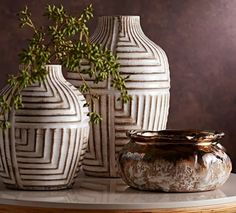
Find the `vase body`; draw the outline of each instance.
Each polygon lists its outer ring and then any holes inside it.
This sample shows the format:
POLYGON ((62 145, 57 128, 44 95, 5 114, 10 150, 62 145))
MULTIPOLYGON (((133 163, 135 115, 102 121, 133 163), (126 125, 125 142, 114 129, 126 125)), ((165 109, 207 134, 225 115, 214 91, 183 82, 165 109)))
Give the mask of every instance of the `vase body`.
POLYGON ((125 145, 119 155, 119 163, 122 179, 130 186, 137 189, 142 190, 173 192, 192 192, 213 190, 223 185, 229 177, 232 167, 231 160, 225 152, 223 147, 219 143, 219 139, 222 137, 223 133, 219 133, 206 131, 188 131, 165 130, 154 132, 146 131, 133 131, 129 132, 130 142, 125 145))
MULTIPOLYGON (((124 104, 117 100, 120 94, 111 87, 111 79, 94 86, 90 78, 90 85, 100 97, 96 104, 96 111, 100 113, 103 119, 100 125, 93 125, 90 134, 88 151, 83 162, 83 169, 86 175, 109 177, 118 177, 117 158, 118 153, 128 141, 125 132, 131 129, 162 130, 166 128, 169 105, 169 94, 170 82, 168 61, 166 55, 162 49, 147 38, 142 31, 140 24, 140 18, 137 16, 113 16, 109 17, 100 17, 95 33, 91 36, 91 41, 104 47, 110 50, 117 55, 120 66, 119 71, 123 77, 130 76, 126 84, 128 92, 131 95, 132 99, 128 104, 124 104)), ((68 73, 67 78, 73 85, 78 86, 81 84, 81 80, 77 73, 68 73)))
MULTIPOLYGON (((5 185, 9 188, 28 190, 55 190, 59 189, 70 188, 73 184, 81 166, 81 162, 86 152, 88 142, 89 128, 89 118, 87 117, 88 109, 84 107, 85 99, 81 93, 77 89, 64 79, 60 65, 47 65, 48 73, 44 81, 30 86, 26 88, 21 92, 23 103, 23 107, 9 114, 8 117, 11 122, 11 129, 0 130, 0 150, 1 154, 0 163, 0 175, 5 185)), ((1 92, 8 98, 12 88, 8 87, 1 92)))

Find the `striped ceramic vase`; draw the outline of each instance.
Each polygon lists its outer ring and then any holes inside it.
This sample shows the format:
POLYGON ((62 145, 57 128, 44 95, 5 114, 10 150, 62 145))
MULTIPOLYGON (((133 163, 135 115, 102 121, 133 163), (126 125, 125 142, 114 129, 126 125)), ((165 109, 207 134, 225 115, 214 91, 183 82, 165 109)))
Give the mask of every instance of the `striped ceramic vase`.
MULTIPOLYGON (((118 56, 118 61, 120 64, 119 72, 124 76, 130 76, 126 84, 130 95, 132 96, 132 101, 127 104, 123 104, 117 100, 118 93, 111 88, 111 79, 98 85, 89 84, 96 90, 100 97, 96 104, 97 111, 101 113, 103 120, 101 124, 92 126, 92 130, 90 133, 89 144, 89 148, 83 163, 83 169, 86 174, 95 176, 114 177, 119 176, 117 166, 117 154, 128 141, 126 137, 126 131, 132 129, 157 130, 165 129, 167 121, 169 106, 169 96, 170 82, 168 61, 165 52, 158 46, 146 37, 141 28, 140 23, 140 17, 136 16, 111 16, 109 17, 100 17, 97 28, 91 38, 92 42, 100 44, 109 49, 118 56)), ((82 83, 77 73, 68 73, 67 78, 71 83, 78 87, 82 83)))
MULTIPOLYGON (((31 190, 53 190, 66 188, 70 188, 73 184, 77 175, 87 148, 89 129, 89 120, 87 116, 88 109, 84 107, 85 99, 77 89, 64 79, 60 65, 47 65, 48 74, 46 78, 43 82, 35 84, 24 89, 21 93, 23 97, 23 107, 15 112, 11 112, 8 116, 11 122, 11 129, 0 130, 0 175, 3 181, 8 188, 31 190)), ((12 89, 9 87, 1 92, 8 98, 12 89)))

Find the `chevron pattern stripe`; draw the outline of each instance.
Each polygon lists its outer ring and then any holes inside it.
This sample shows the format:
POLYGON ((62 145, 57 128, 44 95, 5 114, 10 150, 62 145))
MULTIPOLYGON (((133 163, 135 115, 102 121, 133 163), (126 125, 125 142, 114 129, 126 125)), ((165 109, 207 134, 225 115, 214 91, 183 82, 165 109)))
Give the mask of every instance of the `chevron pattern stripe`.
MULTIPOLYGON (((62 75, 60 66, 47 66, 49 73, 44 82, 30 86, 22 91, 23 103, 24 107, 18 110, 13 114, 9 116, 12 121, 12 128, 7 130, 0 130, 0 175, 7 187, 11 188, 31 190, 50 190, 67 188, 72 186, 78 173, 87 149, 89 130, 88 119, 87 115, 88 109, 83 107, 85 100, 78 90, 65 80, 62 75)), ((10 88, 7 88, 3 92, 9 99, 10 88)))
MULTIPOLYGON (((160 130, 166 128, 169 106, 169 100, 170 78, 168 61, 165 53, 162 49, 147 38, 143 32, 140 25, 140 20, 138 16, 117 16, 113 17, 102 17, 99 19, 98 26, 91 38, 94 43, 98 43, 107 48, 117 55, 120 66, 119 70, 122 76, 130 76, 126 84, 129 93, 132 97, 132 101, 126 105, 117 101, 118 96, 117 92, 112 89, 110 79, 98 85, 93 85, 90 78, 90 86, 96 90, 100 98, 96 103, 96 110, 101 113, 103 120, 101 124, 92 126, 89 139, 89 148, 83 163, 83 169, 87 175, 110 177, 118 177, 117 158, 118 153, 127 142, 126 131, 132 129, 160 130)), ((71 83, 78 87, 82 82, 77 73, 68 73, 67 78, 71 83)), ((89 80, 88 76, 84 76, 85 80, 89 80)))

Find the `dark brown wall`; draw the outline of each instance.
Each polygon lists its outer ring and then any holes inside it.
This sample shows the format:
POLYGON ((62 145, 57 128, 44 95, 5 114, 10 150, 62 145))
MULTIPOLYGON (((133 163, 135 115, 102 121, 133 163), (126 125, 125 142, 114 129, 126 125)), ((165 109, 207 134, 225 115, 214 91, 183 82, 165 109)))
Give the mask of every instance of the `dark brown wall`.
MULTIPOLYGON (((82 0, 48 1, 42 0, 1 0, 0 5, 0 67, 1 71, 0 80, 0 86, 2 87, 8 73, 13 73, 17 70, 18 64, 17 53, 23 46, 27 34, 20 30, 19 31, 15 13, 26 4, 32 9, 32 13, 36 16, 36 21, 41 21, 40 15, 44 6, 48 3, 62 3, 66 8, 75 14, 88 4, 92 2, 95 9, 95 15, 130 15, 135 14, 141 16, 141 21, 143 29, 147 36, 162 47, 167 53, 169 60, 171 72, 171 105, 168 126, 170 128, 189 128, 212 129, 221 130, 225 132, 227 136, 223 142, 234 163, 234 170, 236 173, 236 78, 236 0, 230 0, 118 0, 92 0, 94 1, 82 0)), ((96 16, 91 25, 92 31, 96 24, 96 16)))

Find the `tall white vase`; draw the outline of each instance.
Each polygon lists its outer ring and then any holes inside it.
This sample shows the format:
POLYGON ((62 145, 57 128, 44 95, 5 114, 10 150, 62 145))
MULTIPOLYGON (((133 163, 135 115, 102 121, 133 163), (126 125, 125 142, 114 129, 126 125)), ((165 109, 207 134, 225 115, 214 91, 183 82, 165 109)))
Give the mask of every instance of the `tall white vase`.
MULTIPOLYGON (((100 125, 93 125, 89 140, 89 148, 83 163, 83 169, 86 174, 95 176, 114 177, 119 176, 117 167, 116 158, 123 145, 127 143, 126 131, 132 129, 157 130, 165 129, 167 121, 169 106, 169 97, 170 81, 168 60, 164 51, 158 46, 145 36, 141 28, 139 16, 112 16, 108 17, 100 17, 96 30, 91 38, 92 42, 100 44, 109 49, 118 56, 118 62, 121 64, 119 70, 122 76, 130 76, 126 84, 129 93, 132 97, 132 101, 128 104, 124 104, 116 100, 119 94, 111 88, 111 79, 96 86, 90 83, 91 87, 99 94, 100 98, 96 103, 96 110, 101 113, 103 120, 100 125)), ((68 72, 67 79, 76 86, 81 85, 81 80, 77 74, 68 72)))
MULTIPOLYGON (((11 122, 11 129, 0 130, 0 175, 3 182, 9 188, 31 190, 53 190, 57 189, 70 188, 74 182, 78 174, 84 156, 86 152, 89 132, 89 120, 87 116, 88 109, 83 107, 85 100, 83 96, 77 89, 64 79, 60 65, 47 65, 48 75, 44 81, 28 87, 22 91, 23 101, 24 107, 8 115, 11 122)), ((9 87, 2 92, 8 99, 12 88, 9 87)))

